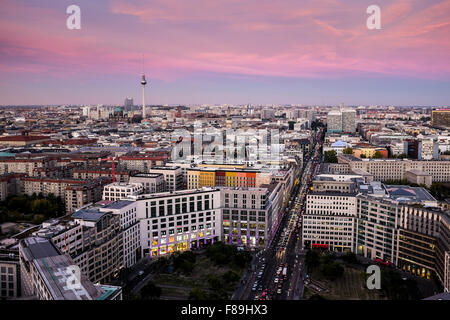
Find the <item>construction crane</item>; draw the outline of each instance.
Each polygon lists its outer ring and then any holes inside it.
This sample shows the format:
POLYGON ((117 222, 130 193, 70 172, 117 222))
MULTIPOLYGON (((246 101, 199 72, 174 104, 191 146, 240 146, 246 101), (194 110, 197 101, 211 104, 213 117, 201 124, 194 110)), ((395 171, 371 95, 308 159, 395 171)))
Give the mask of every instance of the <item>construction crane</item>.
POLYGON ((112 163, 112 178, 114 184, 115 182, 115 161, 117 161, 119 160, 118 157, 113 157, 109 156, 106 158, 98 158, 99 162, 104 161, 111 161, 112 163))

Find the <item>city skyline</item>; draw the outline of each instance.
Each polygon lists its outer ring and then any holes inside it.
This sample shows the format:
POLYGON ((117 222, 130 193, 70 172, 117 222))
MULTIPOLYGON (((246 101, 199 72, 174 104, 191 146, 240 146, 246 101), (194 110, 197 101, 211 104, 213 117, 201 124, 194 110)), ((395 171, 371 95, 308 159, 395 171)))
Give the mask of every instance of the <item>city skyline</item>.
POLYGON ((386 105, 447 106, 450 97, 449 32, 450 1, 428 1, 424 3, 414 0, 378 1, 381 11, 381 30, 368 30, 366 26, 367 8, 372 1, 346 2, 331 0, 318 4, 313 1, 286 1, 276 4, 266 1, 251 1, 244 3, 225 1, 206 2, 199 0, 187 4, 180 1, 158 1, 146 2, 113 0, 95 4, 82 0, 76 2, 81 9, 81 30, 68 30, 65 26, 69 1, 41 1, 37 4, 6 0, 0 9, 0 25, 5 32, 0 38, 0 54, 1 66, 0 85, 1 105, 80 104, 121 104, 127 95, 139 101, 142 53, 146 56, 147 104, 268 104, 338 105, 386 105))

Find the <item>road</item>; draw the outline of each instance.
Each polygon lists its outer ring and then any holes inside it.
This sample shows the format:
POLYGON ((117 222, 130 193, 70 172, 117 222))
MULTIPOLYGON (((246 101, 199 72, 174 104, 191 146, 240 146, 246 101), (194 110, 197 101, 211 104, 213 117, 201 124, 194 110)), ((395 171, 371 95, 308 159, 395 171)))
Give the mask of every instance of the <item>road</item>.
POLYGON ((305 253, 302 247, 301 231, 302 223, 302 215, 305 209, 305 201, 307 193, 311 186, 313 177, 317 172, 318 167, 321 157, 320 149, 322 145, 321 137, 323 128, 316 132, 310 154, 305 157, 305 161, 303 167, 298 170, 297 175, 299 182, 293 189, 289 204, 276 233, 269 246, 258 254, 254 259, 256 270, 250 273, 243 283, 239 288, 233 299, 243 299, 248 300, 253 299, 268 300, 266 299, 283 300, 298 300, 302 298, 303 294, 303 285, 305 274, 305 253), (255 288, 252 287, 256 284, 255 288))

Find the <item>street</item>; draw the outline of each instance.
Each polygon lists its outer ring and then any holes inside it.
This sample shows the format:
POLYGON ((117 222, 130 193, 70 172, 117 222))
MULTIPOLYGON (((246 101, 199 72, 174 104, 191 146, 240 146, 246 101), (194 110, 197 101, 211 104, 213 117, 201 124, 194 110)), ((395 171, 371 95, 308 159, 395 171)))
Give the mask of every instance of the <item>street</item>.
POLYGON ((314 143, 309 154, 302 168, 297 172, 298 184, 294 186, 287 209, 269 246, 258 253, 253 262, 255 266, 236 291, 232 299, 241 300, 298 300, 302 298, 303 294, 304 281, 306 273, 304 260, 305 256, 302 246, 302 215, 306 207, 305 202, 307 194, 311 186, 313 178, 317 171, 321 156, 320 149, 322 145, 321 137, 323 129, 319 129, 314 138, 314 143))

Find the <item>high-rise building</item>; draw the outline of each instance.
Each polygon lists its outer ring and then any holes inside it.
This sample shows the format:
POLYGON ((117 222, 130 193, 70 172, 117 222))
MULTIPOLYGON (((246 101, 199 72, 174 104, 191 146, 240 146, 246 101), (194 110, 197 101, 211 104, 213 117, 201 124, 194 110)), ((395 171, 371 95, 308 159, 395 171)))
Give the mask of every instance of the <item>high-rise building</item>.
POLYGON ((124 102, 124 111, 133 111, 133 105, 134 107, 133 98, 127 97, 124 102))
POLYGON ((337 110, 333 110, 328 113, 327 118, 327 131, 330 132, 342 132, 342 114, 341 112, 337 110))
POLYGON ((342 110, 341 115, 342 113, 342 131, 345 133, 352 133, 356 132, 356 111, 352 109, 345 109, 347 110, 342 110))

